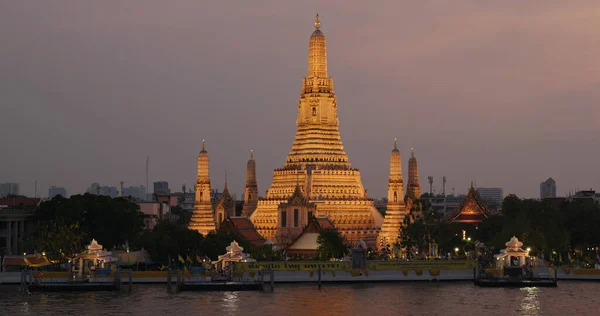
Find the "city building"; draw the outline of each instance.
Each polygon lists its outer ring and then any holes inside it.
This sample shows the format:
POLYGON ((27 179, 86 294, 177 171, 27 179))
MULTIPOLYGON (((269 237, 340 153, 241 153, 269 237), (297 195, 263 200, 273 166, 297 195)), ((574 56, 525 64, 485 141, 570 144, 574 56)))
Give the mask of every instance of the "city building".
POLYGON ((145 186, 143 185, 139 185, 137 186, 131 186, 124 188, 122 193, 123 197, 130 197, 135 200, 142 201, 146 200, 147 198, 147 190, 145 186))
POLYGON ((249 217, 253 213, 257 206, 258 200, 258 189, 256 177, 256 163, 255 163, 253 151, 250 152, 250 158, 247 163, 246 176, 246 182, 244 196, 244 205, 242 211, 242 215, 249 217))
MULTIPOLYGON (((277 237, 287 230, 287 225, 293 225, 302 218, 309 219, 308 214, 292 211, 293 216, 287 213, 288 209, 281 209, 279 205, 288 204, 288 200, 297 190, 311 203, 316 204, 312 215, 321 217, 326 216, 330 219, 340 233, 350 242, 356 242, 362 239, 369 244, 375 244, 379 230, 383 222, 383 217, 375 208, 372 199, 368 198, 362 183, 359 169, 352 168, 347 155, 344 151, 339 131, 338 106, 332 78, 328 76, 327 67, 326 42, 325 37, 320 28, 321 24, 317 15, 315 29, 309 40, 308 65, 308 74, 302 81, 302 91, 297 107, 297 132, 291 149, 282 168, 274 170, 272 183, 265 197, 258 200, 257 208, 250 217, 258 232, 266 239, 278 243, 277 237)), ((312 208, 306 207, 305 212, 312 208)))
POLYGON ((63 187, 50 186, 48 193, 48 197, 50 198, 54 198, 54 197, 59 195, 63 197, 68 198, 66 189, 63 187))
POLYGON ((482 199, 487 205, 490 210, 496 213, 501 207, 504 197, 502 188, 489 188, 479 187, 475 189, 478 192, 482 199))
POLYGON ((467 223, 472 224, 476 226, 491 215, 486 204, 479 195, 473 185, 472 183, 466 197, 459 207, 452 213, 446 218, 446 222, 451 223, 457 222, 460 223, 467 223))
POLYGON ((540 199, 543 199, 547 197, 556 197, 556 183, 554 179, 550 178, 549 178, 543 182, 540 183, 540 199))
POLYGON ((450 195, 437 195, 431 196, 428 194, 421 195, 421 199, 426 200, 430 203, 432 210, 444 217, 448 216, 460 207, 460 206, 465 199, 467 195, 456 195, 458 196, 450 195))
POLYGON ((170 191, 169 186, 167 181, 158 181, 153 183, 154 190, 153 193, 156 194, 166 194, 170 193, 170 191))
POLYGON ((396 140, 394 140, 394 147, 390 155, 390 170, 388 184, 388 201, 383 224, 382 224, 377 243, 380 247, 383 247, 397 243, 402 223, 407 212, 404 201, 404 190, 401 163, 401 156, 397 146, 396 140))
POLYGON ((5 197, 9 195, 19 195, 19 183, 0 183, 0 198, 5 197))
POLYGON ((140 207, 140 212, 144 213, 144 218, 145 228, 151 230, 156 226, 159 220, 167 219, 170 218, 170 210, 171 206, 167 203, 165 203, 154 201, 140 201, 135 203, 140 207))
POLYGON ((215 220, 211 200, 211 186, 209 172, 209 159, 205 143, 203 140, 202 149, 198 155, 197 174, 197 179, 195 187, 195 202, 190 223, 188 227, 190 229, 196 230, 205 236, 210 232, 216 230, 215 220))
POLYGON ((600 202, 600 193, 598 193, 594 190, 590 189, 591 190, 585 190, 579 191, 569 197, 568 200, 573 201, 593 200, 599 202, 600 202))
POLYGON ((40 204, 41 198, 11 197, 13 198, 0 198, 0 252, 2 251, 8 255, 14 255, 21 254, 26 250, 23 241, 28 232, 32 230, 35 225, 30 219, 34 214, 35 208, 40 204))
POLYGON ((109 196, 112 198, 116 198, 118 195, 118 191, 116 187, 102 186, 98 183, 94 183, 88 188, 87 193, 98 195, 104 195, 109 196))

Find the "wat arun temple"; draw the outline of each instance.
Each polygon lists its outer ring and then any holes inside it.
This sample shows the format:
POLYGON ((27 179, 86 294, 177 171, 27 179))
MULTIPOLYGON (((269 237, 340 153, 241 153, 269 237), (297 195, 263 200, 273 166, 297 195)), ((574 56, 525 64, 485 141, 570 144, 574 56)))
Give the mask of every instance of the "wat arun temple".
MULTIPOLYGON (((363 186, 359 169, 353 168, 343 146, 339 131, 338 106, 332 77, 328 77, 326 40, 317 14, 314 31, 309 40, 307 77, 303 78, 296 123, 297 131, 292 147, 282 167, 274 170, 272 183, 264 198, 259 198, 256 180, 256 166, 252 153, 247 167, 246 186, 244 206, 241 216, 248 218, 262 237, 276 244, 288 244, 296 238, 313 217, 328 218, 347 241, 354 243, 361 240, 368 244, 397 242, 400 227, 406 213, 405 197, 400 154, 395 143, 390 156, 390 174, 388 182, 388 203, 385 217, 375 208, 373 199, 369 198, 363 186)), ((203 234, 216 229, 225 216, 236 216, 234 208, 228 211, 224 203, 232 203, 221 198, 213 210, 207 195, 211 193, 208 169, 208 155, 204 144, 198 158, 198 175, 196 187, 196 202, 189 228, 197 230, 203 234)), ((409 191, 406 195, 415 198, 415 187, 418 191, 418 172, 413 154, 409 168, 409 191)))

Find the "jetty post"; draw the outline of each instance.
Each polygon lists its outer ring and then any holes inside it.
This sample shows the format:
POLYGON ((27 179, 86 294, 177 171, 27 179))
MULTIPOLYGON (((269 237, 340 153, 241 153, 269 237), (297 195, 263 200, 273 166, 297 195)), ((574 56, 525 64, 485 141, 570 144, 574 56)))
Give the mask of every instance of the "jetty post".
POLYGON ((321 266, 322 265, 318 264, 318 288, 321 289, 321 279, 322 273, 321 266))

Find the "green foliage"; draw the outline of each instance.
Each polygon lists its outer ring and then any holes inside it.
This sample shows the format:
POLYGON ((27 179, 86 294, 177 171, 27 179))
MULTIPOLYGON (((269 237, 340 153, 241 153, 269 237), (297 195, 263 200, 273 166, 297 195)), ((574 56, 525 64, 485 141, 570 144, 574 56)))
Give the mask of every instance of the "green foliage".
MULTIPOLYGON (((205 255, 213 260, 217 260, 219 255, 224 254, 228 245, 234 240, 234 236, 229 234, 219 233, 210 233, 204 237, 197 230, 191 230, 169 221, 161 221, 152 231, 141 234, 133 241, 133 246, 137 248, 145 248, 155 261, 167 262, 169 257, 177 261, 178 255, 185 257, 189 255, 192 259, 197 255, 203 259, 205 255)), ((242 243, 241 245, 245 250, 250 248, 242 243)))
POLYGON ((409 212, 405 217, 402 224, 400 232, 401 240, 401 245, 403 248, 410 249, 416 248, 420 252, 428 252, 429 244, 435 240, 439 242, 436 238, 442 228, 440 215, 432 211, 430 204, 427 200, 415 200, 409 212))
POLYGON ((179 206, 174 206, 170 208, 170 210, 171 214, 175 215, 178 217, 176 221, 177 224, 181 226, 186 227, 189 225, 191 219, 192 213, 191 211, 187 210, 185 210, 179 206))
POLYGON ((322 259, 341 258, 348 254, 348 248, 342 236, 337 230, 333 229, 322 229, 317 239, 319 257, 322 259))
POLYGON ((93 238, 105 247, 109 249, 123 244, 134 239, 142 230, 144 226, 144 214, 140 212, 137 204, 122 198, 113 199, 107 196, 86 194, 84 195, 76 195, 69 198, 58 196, 49 201, 41 203, 34 216, 38 226, 35 239, 36 250, 55 254, 63 259, 83 250, 84 246, 93 238))

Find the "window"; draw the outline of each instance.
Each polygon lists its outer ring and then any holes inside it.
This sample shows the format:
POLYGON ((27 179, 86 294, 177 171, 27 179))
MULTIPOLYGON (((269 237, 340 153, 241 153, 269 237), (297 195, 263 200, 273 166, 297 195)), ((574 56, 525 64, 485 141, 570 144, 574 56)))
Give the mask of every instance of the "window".
POLYGON ((282 211, 281 214, 281 227, 285 228, 286 226, 287 228, 287 213, 286 211, 282 211))
POLYGON ((220 224, 222 222, 223 214, 221 213, 219 213, 218 220, 218 224, 220 224))
POLYGON ((299 223, 299 211, 298 209, 294 209, 294 227, 298 227, 299 223))
POLYGON ((248 200, 249 202, 252 198, 252 196, 250 193, 248 196, 248 200))
POLYGON ((203 200, 203 192, 200 192, 200 196, 199 201, 202 202, 203 200))
POLYGON ((394 192, 394 202, 397 202, 397 192, 394 192))
POLYGON ((312 110, 312 115, 315 116, 316 116, 316 107, 313 107, 312 110))
POLYGON ((313 212, 311 211, 309 211, 308 214, 308 218, 306 218, 310 221, 311 220, 313 216, 313 212))

